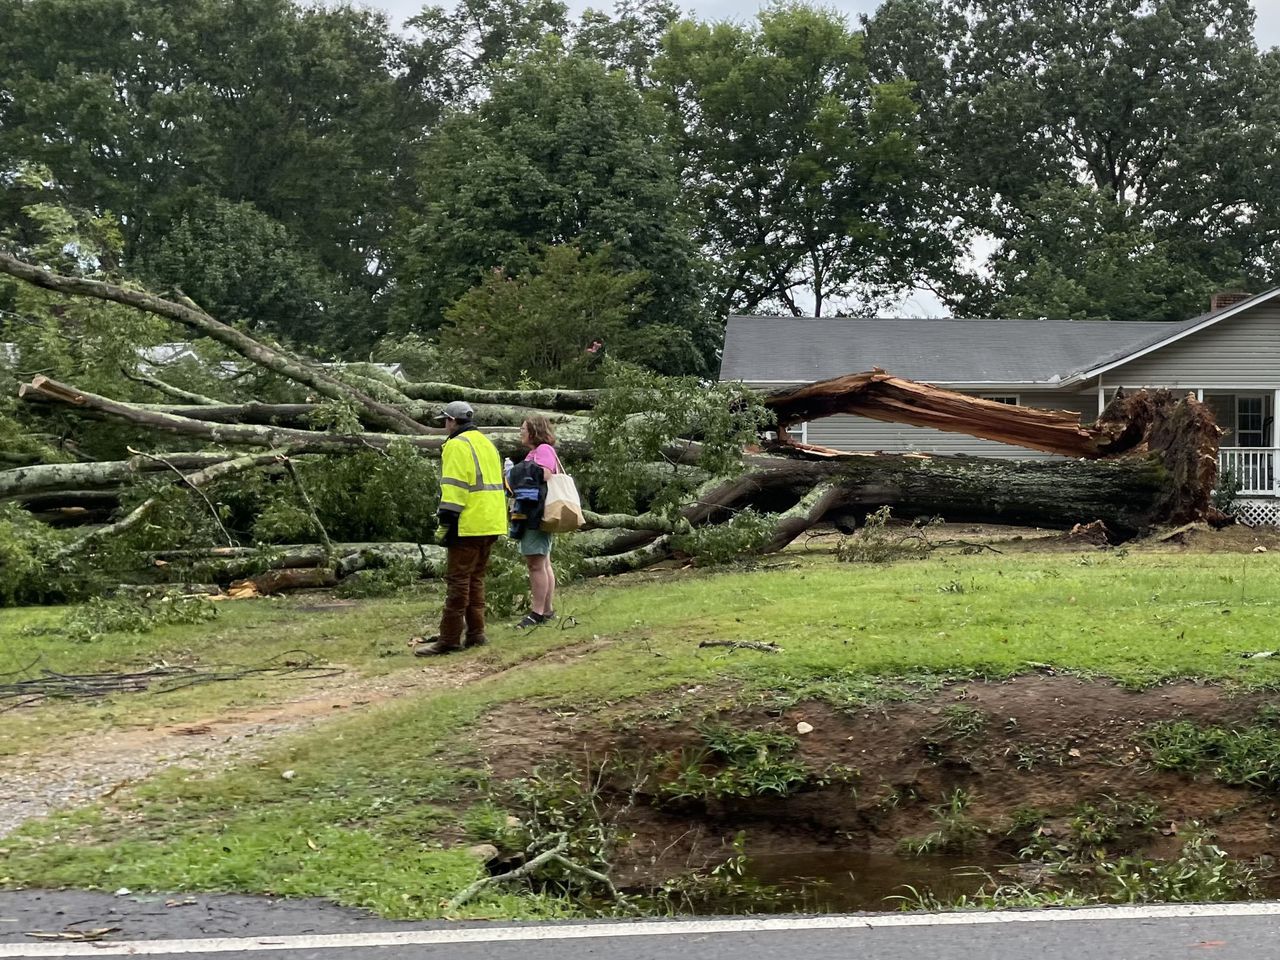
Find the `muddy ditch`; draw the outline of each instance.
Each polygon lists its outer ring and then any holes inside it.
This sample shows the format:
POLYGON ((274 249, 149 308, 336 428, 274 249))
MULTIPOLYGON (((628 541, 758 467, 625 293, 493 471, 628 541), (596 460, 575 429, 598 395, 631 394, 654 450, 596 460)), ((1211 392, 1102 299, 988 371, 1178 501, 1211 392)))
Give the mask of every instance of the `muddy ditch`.
POLYGON ((1063 676, 1029 675, 1002 682, 969 681, 927 690, 886 682, 883 702, 852 707, 764 698, 749 706, 733 705, 732 690, 683 690, 662 704, 624 705, 605 713, 570 715, 525 704, 497 709, 477 728, 477 745, 492 769, 490 803, 520 820, 520 831, 459 838, 460 842, 491 841, 498 851, 489 868, 496 876, 520 864, 541 830, 591 836, 579 849, 626 891, 647 896, 661 892, 669 909, 681 912, 896 909, 903 903, 1075 902, 1079 899, 1220 899, 1279 894, 1272 865, 1279 839, 1280 723, 1267 695, 1231 693, 1220 687, 1185 683, 1138 690, 1063 676), (1218 732, 1212 743, 1197 731, 1218 732))

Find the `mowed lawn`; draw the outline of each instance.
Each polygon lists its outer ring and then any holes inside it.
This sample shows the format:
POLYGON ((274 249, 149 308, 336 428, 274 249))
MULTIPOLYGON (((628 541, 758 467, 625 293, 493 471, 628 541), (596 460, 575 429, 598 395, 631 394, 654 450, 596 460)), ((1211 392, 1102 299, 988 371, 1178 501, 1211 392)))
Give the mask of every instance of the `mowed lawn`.
MULTIPOLYGON (((1003 677, 1046 666, 1137 686, 1190 677, 1242 687, 1273 686, 1280 680, 1280 658, 1249 657, 1280 646, 1274 618, 1280 603, 1280 560, 1269 554, 1178 555, 1116 551, 1084 554, 958 556, 880 566, 837 563, 826 555, 791 554, 756 572, 667 571, 572 586, 557 606, 569 621, 525 635, 498 625, 488 648, 425 664, 409 658, 403 639, 434 614, 436 598, 364 602, 351 609, 308 612, 304 600, 233 603, 216 622, 77 645, 20 629, 48 612, 0 611, 0 671, 34 660, 67 672, 181 657, 208 662, 253 662, 286 649, 307 648, 356 674, 398 670, 481 671, 484 677, 456 689, 405 697, 280 742, 266 760, 206 777, 175 771, 116 795, 108 805, 56 816, 7 839, 0 881, 16 885, 69 885, 171 890, 236 890, 324 896, 396 916, 438 916, 441 902, 480 874, 478 865, 437 838, 464 832, 469 806, 486 783, 485 758, 468 745, 468 734, 494 706, 518 700, 581 713, 611 705, 662 706, 664 690, 709 684, 750 697, 791 691, 853 703, 879 680, 973 676, 1003 677), (778 654, 698 648, 704 639, 767 641, 782 647, 778 654)), ((34 724, 58 732, 70 708, 80 731, 128 723, 130 718, 178 708, 157 695, 133 694, 95 706, 56 706, 0 715, 18 749, 56 749, 56 740, 38 744, 20 732, 34 724)), ((569 910, 561 900, 495 894, 463 909, 462 916, 546 916, 569 910)), ((271 692, 230 682, 189 695, 192 712, 271 692)))

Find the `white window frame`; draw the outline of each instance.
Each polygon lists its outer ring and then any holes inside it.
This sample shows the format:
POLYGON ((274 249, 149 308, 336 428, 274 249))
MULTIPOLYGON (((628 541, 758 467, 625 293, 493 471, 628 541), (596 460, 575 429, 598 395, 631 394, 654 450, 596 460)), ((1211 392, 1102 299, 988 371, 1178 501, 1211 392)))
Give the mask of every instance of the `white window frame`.
POLYGON ((808 438, 807 433, 808 421, 794 424, 786 428, 786 434, 792 440, 804 444, 808 444, 808 438))
POLYGON ((1235 431, 1234 435, 1235 445, 1240 447, 1261 448, 1268 446, 1266 442, 1268 422, 1270 411, 1269 397, 1263 393, 1236 393, 1235 404, 1235 431), (1257 416, 1258 428, 1245 430, 1240 427, 1243 417, 1241 407, 1243 401, 1258 402, 1258 409, 1257 416), (1256 442, 1245 443, 1243 439, 1245 434, 1249 435, 1252 441, 1256 436, 1256 442))
POLYGON ((1010 405, 1021 405, 1020 394, 979 394, 977 398, 1010 405))

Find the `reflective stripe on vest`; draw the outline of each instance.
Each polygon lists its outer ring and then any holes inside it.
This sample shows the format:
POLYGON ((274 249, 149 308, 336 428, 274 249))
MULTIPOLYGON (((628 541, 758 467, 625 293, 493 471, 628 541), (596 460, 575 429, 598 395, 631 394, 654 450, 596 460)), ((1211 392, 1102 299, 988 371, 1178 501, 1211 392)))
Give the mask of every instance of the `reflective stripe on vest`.
POLYGON ((487 484, 478 482, 483 478, 483 473, 477 452, 469 439, 464 434, 455 438, 467 445, 473 459, 476 481, 469 484, 464 481, 453 478, 442 478, 441 484, 455 486, 471 492, 490 491, 503 491, 505 486, 501 483, 493 484, 487 484))

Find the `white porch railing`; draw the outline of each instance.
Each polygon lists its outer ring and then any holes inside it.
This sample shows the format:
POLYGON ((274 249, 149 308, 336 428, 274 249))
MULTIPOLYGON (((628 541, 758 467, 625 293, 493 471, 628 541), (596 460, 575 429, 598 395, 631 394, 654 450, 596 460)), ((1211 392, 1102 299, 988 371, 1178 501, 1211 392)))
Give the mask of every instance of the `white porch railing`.
POLYGON ((1257 495, 1275 496, 1280 493, 1275 482, 1280 473, 1280 448, 1270 447, 1222 447, 1219 451, 1220 478, 1232 477, 1239 486, 1239 496, 1257 495))

